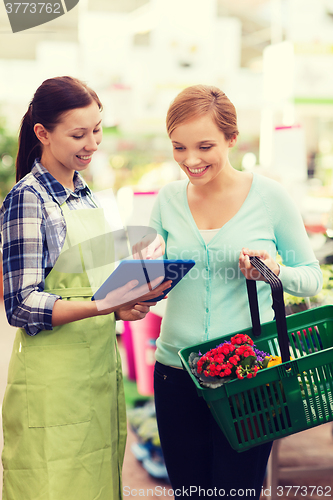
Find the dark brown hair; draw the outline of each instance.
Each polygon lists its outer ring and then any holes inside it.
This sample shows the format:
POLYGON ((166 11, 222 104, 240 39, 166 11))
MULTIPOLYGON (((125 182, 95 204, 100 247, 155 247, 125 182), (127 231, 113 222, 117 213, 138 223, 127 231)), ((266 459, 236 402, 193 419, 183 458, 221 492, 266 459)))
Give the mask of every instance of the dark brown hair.
POLYGON ((178 94, 170 106, 167 114, 166 123, 168 135, 170 136, 176 127, 192 119, 197 118, 206 114, 210 114, 217 126, 224 134, 226 139, 230 139, 239 133, 237 126, 237 114, 234 106, 222 90, 216 87, 204 85, 194 85, 186 88, 178 94))
POLYGON ((95 101, 101 111, 102 105, 96 93, 83 82, 75 78, 67 76, 46 79, 36 91, 27 111, 22 120, 20 128, 19 139, 19 145, 16 163, 16 181, 22 179, 27 173, 31 171, 34 159, 41 156, 42 151, 40 142, 37 138, 34 131, 34 125, 38 123, 42 124, 48 131, 52 132, 57 124, 60 123, 63 113, 71 110, 88 106, 95 101))

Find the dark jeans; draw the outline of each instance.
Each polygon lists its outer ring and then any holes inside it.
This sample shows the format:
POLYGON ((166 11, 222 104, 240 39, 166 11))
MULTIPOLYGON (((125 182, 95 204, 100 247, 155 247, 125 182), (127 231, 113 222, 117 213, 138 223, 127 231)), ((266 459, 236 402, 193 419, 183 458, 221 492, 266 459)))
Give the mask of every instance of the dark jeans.
POLYGON ((186 371, 170 367, 157 362, 155 366, 154 382, 156 414, 162 449, 172 488, 177 498, 216 498, 223 497, 259 499, 271 448, 271 443, 258 446, 244 452, 239 453, 231 448, 223 433, 214 419, 204 399, 198 396, 195 386, 186 371))

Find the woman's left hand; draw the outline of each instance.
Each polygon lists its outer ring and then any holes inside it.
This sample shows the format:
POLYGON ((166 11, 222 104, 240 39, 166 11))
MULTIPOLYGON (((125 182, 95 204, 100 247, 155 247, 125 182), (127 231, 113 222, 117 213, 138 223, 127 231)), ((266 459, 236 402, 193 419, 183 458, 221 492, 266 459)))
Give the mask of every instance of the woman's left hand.
POLYGON ((142 303, 138 303, 134 305, 121 307, 115 312, 115 316, 116 320, 130 321, 134 321, 139 320, 144 318, 150 310, 150 306, 156 305, 156 302, 150 302, 149 305, 142 303))
POLYGON ((256 256, 260 258, 264 263, 268 267, 278 276, 280 272, 280 268, 274 259, 269 255, 267 251, 263 250, 250 250, 247 248, 243 248, 240 253, 239 260, 239 266, 241 271, 246 279, 254 280, 258 280, 265 281, 265 279, 252 265, 249 260, 249 256, 256 256))

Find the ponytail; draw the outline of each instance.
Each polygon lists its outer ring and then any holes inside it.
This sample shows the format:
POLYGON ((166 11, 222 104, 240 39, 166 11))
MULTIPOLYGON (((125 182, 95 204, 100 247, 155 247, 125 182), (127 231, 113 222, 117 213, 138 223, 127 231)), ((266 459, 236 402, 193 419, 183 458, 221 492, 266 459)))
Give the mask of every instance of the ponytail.
POLYGON ((32 104, 30 104, 28 109, 23 118, 21 124, 19 136, 19 143, 18 152, 16 160, 16 182, 22 179, 26 174, 30 172, 35 158, 41 156, 41 150, 40 143, 35 134, 34 129, 34 123, 32 109, 32 104))
POLYGON ((88 106, 94 101, 102 111, 102 105, 96 93, 83 82, 75 78, 67 76, 46 79, 36 91, 27 111, 22 120, 19 135, 19 147, 16 162, 16 181, 21 180, 25 175, 31 171, 35 158, 42 156, 42 146, 40 142, 37 138, 34 131, 34 125, 38 123, 42 124, 46 130, 52 132, 57 124, 61 122, 62 116, 67 111, 88 106))

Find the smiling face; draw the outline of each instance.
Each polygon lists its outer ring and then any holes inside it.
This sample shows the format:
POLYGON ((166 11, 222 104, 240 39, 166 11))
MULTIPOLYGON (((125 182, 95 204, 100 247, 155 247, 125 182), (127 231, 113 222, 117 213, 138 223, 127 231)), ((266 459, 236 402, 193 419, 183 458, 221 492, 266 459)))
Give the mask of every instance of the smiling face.
POLYGON ((102 138, 102 132, 100 110, 96 102, 92 102, 89 106, 74 109, 64 113, 61 118, 61 120, 52 131, 48 131, 40 124, 35 124, 35 132, 42 145, 42 153, 41 162, 58 181, 65 185, 68 179, 72 179, 75 170, 81 171, 85 169, 91 161, 93 153, 97 150, 102 138))
POLYGON ((233 146, 236 142, 236 135, 231 139, 227 140, 224 134, 217 126, 209 114, 195 118, 180 125, 174 129, 170 136, 173 146, 173 154, 175 160, 186 174, 192 184, 199 186, 218 181, 225 168, 230 166, 228 155, 229 148, 233 146))

